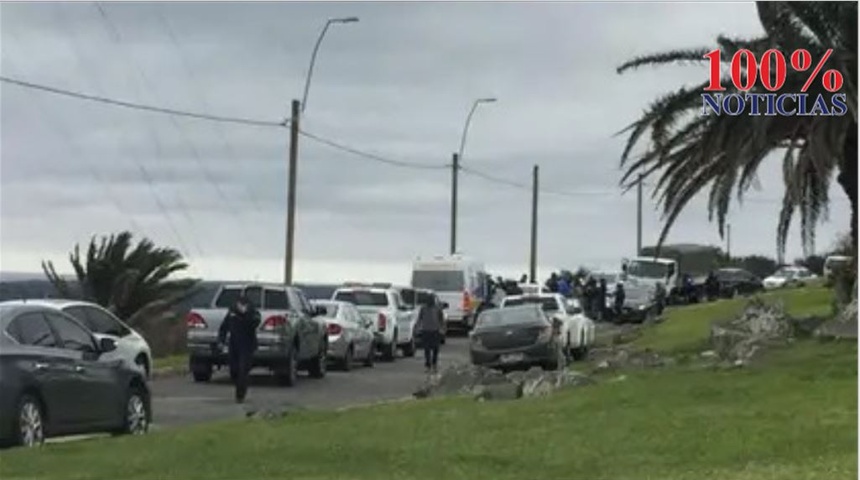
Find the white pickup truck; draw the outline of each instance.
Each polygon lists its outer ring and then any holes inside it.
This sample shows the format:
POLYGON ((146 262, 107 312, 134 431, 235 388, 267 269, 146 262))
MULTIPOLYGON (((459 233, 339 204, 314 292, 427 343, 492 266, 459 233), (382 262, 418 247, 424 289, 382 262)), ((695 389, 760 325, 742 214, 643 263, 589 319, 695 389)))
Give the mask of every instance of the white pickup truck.
POLYGON ((393 361, 396 357, 397 350, 401 349, 406 357, 411 357, 415 355, 415 348, 414 328, 416 320, 416 311, 410 307, 401 299, 397 288, 387 287, 361 286, 350 286, 336 289, 331 300, 348 302, 355 305, 362 317, 372 322, 371 330, 374 335, 376 345, 384 360, 393 361))
POLYGON ((594 343, 595 331, 594 322, 585 315, 581 306, 577 300, 568 300, 559 294, 547 293, 541 293, 504 297, 500 308, 512 307, 527 304, 540 304, 543 312, 549 317, 558 320, 561 325, 559 332, 565 355, 574 360, 584 360, 587 356, 589 348, 594 343))
POLYGON ((327 332, 324 322, 315 318, 319 312, 308 301, 300 289, 282 285, 242 284, 221 286, 215 296, 209 309, 193 309, 186 315, 187 335, 187 347, 189 354, 189 368, 196 382, 207 382, 211 379, 214 367, 228 365, 228 353, 218 349, 219 328, 228 310, 243 293, 260 312, 262 321, 257 334, 258 346, 253 359, 253 366, 270 368, 281 385, 291 386, 295 384, 298 369, 306 369, 312 378, 322 378, 326 375, 327 353, 327 332))

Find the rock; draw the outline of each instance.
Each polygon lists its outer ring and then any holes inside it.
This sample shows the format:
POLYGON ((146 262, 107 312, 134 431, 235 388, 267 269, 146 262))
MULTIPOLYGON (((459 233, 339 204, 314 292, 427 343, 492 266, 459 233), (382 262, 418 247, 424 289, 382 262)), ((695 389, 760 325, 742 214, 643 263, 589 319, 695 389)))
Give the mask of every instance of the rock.
POLYGON ((503 384, 481 385, 476 388, 474 395, 476 400, 481 401, 514 400, 521 398, 524 393, 522 384, 507 383, 503 384))
POLYGON ((599 371, 602 370, 607 370, 611 367, 610 363, 606 360, 601 360, 595 367, 595 369, 599 371))
POLYGON ((268 407, 251 407, 247 409, 245 413, 247 418, 252 419, 273 420, 285 417, 289 414, 288 408, 283 406, 270 406, 268 407))
POLYGON ((789 319, 795 336, 802 337, 809 337, 813 336, 820 326, 825 322, 824 318, 816 316, 807 316, 809 317, 793 318, 789 319))
POLYGON ((713 350, 708 350, 700 353, 700 357, 702 358, 709 359, 715 358, 719 355, 713 350))
POLYGON ((738 361, 745 364, 752 360, 755 355, 759 353, 762 347, 783 344, 789 341, 793 337, 795 329, 790 319, 785 313, 783 303, 767 304, 758 298, 754 298, 748 304, 742 313, 736 318, 729 321, 712 325, 709 339, 711 348, 717 359, 724 361, 731 365, 738 361))

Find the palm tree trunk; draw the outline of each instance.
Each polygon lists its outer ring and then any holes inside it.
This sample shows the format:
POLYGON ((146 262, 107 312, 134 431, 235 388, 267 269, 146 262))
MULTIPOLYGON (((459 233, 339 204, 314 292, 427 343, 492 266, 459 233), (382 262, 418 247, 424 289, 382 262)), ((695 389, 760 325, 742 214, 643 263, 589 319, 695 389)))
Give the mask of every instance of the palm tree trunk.
POLYGON ((850 200, 851 206, 851 237, 853 249, 856 255, 858 243, 857 231, 858 217, 857 192, 858 172, 858 126, 855 121, 849 128, 849 131, 844 144, 844 153, 837 180, 850 200))

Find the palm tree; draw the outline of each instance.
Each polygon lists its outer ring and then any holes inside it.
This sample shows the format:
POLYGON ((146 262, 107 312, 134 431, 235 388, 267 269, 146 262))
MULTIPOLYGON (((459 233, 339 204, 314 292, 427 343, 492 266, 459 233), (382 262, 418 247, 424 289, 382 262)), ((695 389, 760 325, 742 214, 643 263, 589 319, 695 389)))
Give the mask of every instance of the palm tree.
MULTIPOLYGON (((782 258, 792 217, 799 211, 803 244, 809 250, 814 244, 816 223, 827 215, 829 185, 834 175, 850 201, 852 210, 852 242, 857 243, 857 2, 757 2, 758 15, 766 34, 750 41, 721 36, 716 39, 724 68, 739 49, 749 49, 760 59, 764 52, 773 47, 787 53, 799 48, 807 49, 818 60, 829 47, 835 49, 827 68, 836 68, 842 73, 849 112, 843 116, 756 116, 702 115, 702 93, 708 82, 693 87, 683 87, 654 101, 639 119, 621 132, 630 134, 620 164, 627 168, 620 183, 626 188, 634 187, 640 174, 645 178, 654 175, 658 177, 653 195, 662 206, 665 222, 659 241, 661 245, 678 215, 691 199, 709 186, 709 218, 717 217, 719 232, 723 235, 727 212, 734 190, 740 202, 746 190, 757 184, 756 174, 760 165, 774 152, 782 152, 785 192, 777 225, 777 250, 782 258), (650 139, 642 154, 633 158, 632 151, 650 130, 650 139)), ((618 73, 646 65, 683 64, 707 62, 705 55, 712 47, 665 52, 632 59, 618 68, 618 73)), ((793 72, 790 67, 782 92, 799 92, 809 73, 793 72)), ((827 99, 831 95, 817 81, 807 92, 812 99, 823 93, 827 99)), ((741 93, 729 83, 724 93, 741 93)), ((749 93, 769 93, 756 85, 749 93)))
POLYGON ((157 322, 172 314, 173 307, 194 293, 199 279, 169 279, 171 275, 186 270, 188 265, 177 250, 170 248, 158 248, 147 238, 132 246, 132 233, 125 231, 115 235, 102 236, 99 242, 94 236, 90 242, 85 258, 81 257, 80 245, 76 245, 68 257, 77 277, 77 288, 73 288, 57 273, 51 261, 42 261, 42 270, 61 296, 68 298, 79 298, 102 305, 133 326, 144 323, 157 322))

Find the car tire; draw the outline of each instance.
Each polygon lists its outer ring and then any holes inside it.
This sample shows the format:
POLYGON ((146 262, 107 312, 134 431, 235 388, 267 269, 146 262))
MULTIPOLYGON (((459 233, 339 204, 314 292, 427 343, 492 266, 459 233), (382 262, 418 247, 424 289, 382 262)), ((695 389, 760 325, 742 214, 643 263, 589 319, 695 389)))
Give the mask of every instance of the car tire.
POLYGON ((275 375, 277 383, 282 386, 291 387, 295 385, 298 377, 298 360, 297 358, 299 346, 297 345, 293 345, 288 354, 286 361, 275 369, 274 375, 275 375))
POLYGON ((144 389, 138 386, 131 386, 127 394, 123 412, 123 423, 121 427, 114 432, 114 434, 121 435, 141 435, 146 434, 149 430, 151 418, 151 404, 149 396, 144 389))
POLYGON ((351 370, 354 359, 354 351, 353 346, 351 343, 347 348, 343 358, 339 362, 340 369, 347 372, 351 370))
POLYGON ((376 345, 372 342, 369 347, 367 355, 363 361, 363 366, 368 367, 373 367, 375 362, 376 350, 376 345))
POLYGON ((414 337, 413 338, 408 344, 404 345, 402 349, 404 356, 408 358, 410 357, 414 357, 416 352, 416 346, 415 342, 414 337))
POLYGON ((383 346, 382 356, 385 361, 391 362, 396 359, 397 347, 397 336, 396 331, 391 342, 388 344, 383 346))
POLYGON ((18 402, 16 427, 14 431, 14 444, 18 446, 29 447, 38 447, 45 443, 45 417, 41 403, 34 395, 24 394, 18 402))
POLYGON ((189 369, 195 382, 200 383, 210 382, 213 372, 213 367, 210 361, 196 359, 192 357, 189 361, 189 369))
POLYGON ((327 372, 327 365, 328 361, 327 356, 327 346, 326 342, 321 342, 321 346, 320 350, 315 357, 312 358, 308 368, 309 377, 316 379, 321 379, 325 377, 327 372))

